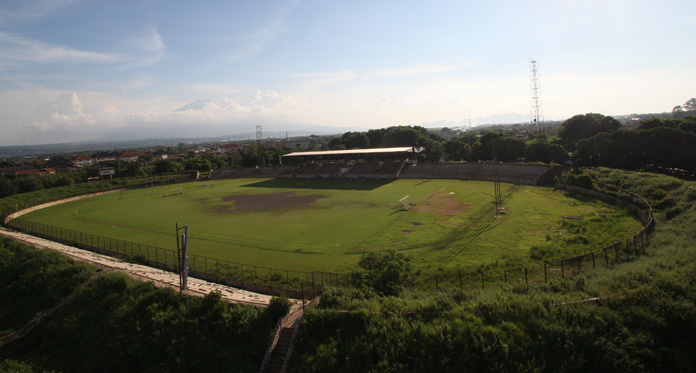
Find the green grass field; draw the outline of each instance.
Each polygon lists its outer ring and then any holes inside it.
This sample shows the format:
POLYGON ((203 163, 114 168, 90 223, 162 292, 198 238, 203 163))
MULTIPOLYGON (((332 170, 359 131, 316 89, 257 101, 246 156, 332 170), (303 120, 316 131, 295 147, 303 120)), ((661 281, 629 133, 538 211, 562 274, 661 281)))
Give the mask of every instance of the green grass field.
POLYGON ((34 212, 23 217, 28 220, 122 240, 176 249, 175 224, 190 226, 190 253, 252 265, 292 270, 347 271, 354 267, 362 252, 394 249, 413 256, 415 266, 426 272, 468 270, 486 267, 491 268, 528 263, 541 259, 569 256, 596 249, 641 230, 640 222, 625 209, 581 196, 544 187, 502 184, 504 215, 494 219, 493 183, 455 180, 424 180, 362 181, 307 179, 235 179, 206 182, 178 184, 171 188, 183 188, 183 194, 164 196, 166 186, 123 192, 67 203, 34 212), (414 205, 407 212, 398 209, 398 200, 409 194, 414 205))

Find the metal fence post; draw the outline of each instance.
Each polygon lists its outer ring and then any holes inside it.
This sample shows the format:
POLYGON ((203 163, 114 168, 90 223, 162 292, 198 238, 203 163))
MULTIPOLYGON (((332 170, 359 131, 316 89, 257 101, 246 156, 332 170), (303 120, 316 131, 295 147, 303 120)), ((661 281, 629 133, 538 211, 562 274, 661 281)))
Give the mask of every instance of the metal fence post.
POLYGON ((630 243, 630 239, 627 239, 626 242, 626 248, 627 256, 627 260, 630 260, 630 251, 629 247, 630 243))
POLYGON ((593 269, 597 268, 596 267, 595 262, 595 257, 594 252, 591 252, 592 262, 593 269))

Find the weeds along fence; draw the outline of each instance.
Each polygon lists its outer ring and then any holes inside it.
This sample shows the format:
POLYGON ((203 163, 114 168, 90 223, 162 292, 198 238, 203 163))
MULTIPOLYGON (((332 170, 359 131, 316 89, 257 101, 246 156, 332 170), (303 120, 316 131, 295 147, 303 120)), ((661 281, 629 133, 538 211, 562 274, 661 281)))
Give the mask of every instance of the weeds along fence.
MULTIPOLYGON (((550 261, 537 265, 495 270, 470 272, 427 274, 417 273, 414 277, 415 285, 421 288, 433 290, 487 288, 504 285, 527 286, 566 278, 585 270, 608 267, 644 254, 648 239, 655 226, 651 207, 645 199, 635 194, 615 187, 599 184, 594 191, 566 185, 557 185, 558 188, 585 194, 613 203, 619 203, 629 207, 642 222, 644 228, 631 236, 582 255, 550 261)), ((296 271, 249 265, 189 253, 189 276, 248 290, 273 295, 284 295, 295 299, 313 297, 326 285, 346 287, 354 286, 351 274, 314 271, 296 271)), ((7 226, 15 230, 87 250, 112 256, 178 273, 178 260, 176 250, 135 243, 52 226, 18 218, 8 221, 7 226)))

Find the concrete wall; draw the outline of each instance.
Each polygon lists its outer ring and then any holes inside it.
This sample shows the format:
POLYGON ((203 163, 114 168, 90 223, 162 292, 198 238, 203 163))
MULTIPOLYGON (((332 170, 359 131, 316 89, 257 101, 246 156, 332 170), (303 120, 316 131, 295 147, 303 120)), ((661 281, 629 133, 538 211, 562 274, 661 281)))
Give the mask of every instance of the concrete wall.
MULTIPOLYGON (((472 180, 495 181, 495 164, 491 162, 483 163, 467 162, 469 163, 437 164, 407 164, 401 172, 400 178, 411 178, 418 179, 422 178, 443 179, 457 179, 472 180)), ((540 178, 552 168, 546 165, 516 164, 498 163, 498 169, 499 181, 504 182, 523 184, 537 185, 540 178)))
MULTIPOLYGON (((483 163, 471 162, 469 163, 435 164, 422 163, 416 164, 406 164, 400 173, 399 178, 418 179, 456 179, 495 181, 495 168, 493 162, 483 163)), ((517 164, 499 163, 498 168, 499 181, 503 182, 534 185, 539 184, 539 179, 551 170, 551 167, 546 165, 517 164)), ((265 168, 231 169, 215 170, 210 178, 214 180, 219 179, 257 177, 293 177, 297 167, 267 167, 265 168)), ((358 174, 349 173, 343 175, 344 178, 395 178, 395 175, 381 174, 376 173, 358 174)), ((318 174, 297 174, 297 178, 330 178, 337 176, 334 174, 324 174, 320 170, 318 174)))
POLYGON ((246 168, 232 169, 214 170, 211 175, 211 180, 215 180, 237 178, 271 177, 273 178, 278 177, 292 177, 297 167, 264 167, 262 168, 246 168))

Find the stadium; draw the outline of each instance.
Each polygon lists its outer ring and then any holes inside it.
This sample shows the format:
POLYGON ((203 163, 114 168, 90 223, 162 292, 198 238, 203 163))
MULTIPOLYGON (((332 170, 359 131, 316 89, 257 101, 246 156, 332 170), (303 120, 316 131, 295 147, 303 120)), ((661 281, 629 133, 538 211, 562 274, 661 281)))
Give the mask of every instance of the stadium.
POLYGON ((201 179, 188 183, 158 185, 86 198, 11 216, 7 224, 15 229, 92 250, 175 271, 181 267, 176 228, 189 225, 189 266, 191 275, 255 291, 298 297, 300 291, 313 293, 325 283, 352 285, 350 275, 363 253, 393 250, 409 255, 418 271, 417 281, 427 287, 485 286, 485 282, 544 281, 550 276, 564 276, 566 271, 579 270, 584 265, 597 265, 594 251, 602 248, 608 265, 607 247, 614 247, 614 259, 638 249, 648 217, 644 214, 637 217, 624 205, 549 186, 563 168, 532 164, 472 163, 435 164, 418 162, 419 147, 289 153, 282 158, 285 166, 261 168, 216 170, 201 179), (633 236, 633 246, 622 244, 619 253, 615 242, 633 236), (497 208, 495 196, 499 188, 502 210, 497 208), (572 265, 564 264, 563 258, 571 258, 572 265))

